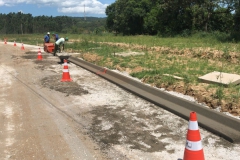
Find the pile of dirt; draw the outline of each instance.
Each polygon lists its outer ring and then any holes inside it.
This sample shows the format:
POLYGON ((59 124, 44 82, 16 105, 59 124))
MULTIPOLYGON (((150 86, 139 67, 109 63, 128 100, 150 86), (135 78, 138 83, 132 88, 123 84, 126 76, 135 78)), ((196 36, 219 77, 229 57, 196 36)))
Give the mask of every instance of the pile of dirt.
POLYGON ((174 91, 186 95, 194 97, 197 102, 204 104, 210 108, 215 109, 219 107, 221 112, 228 112, 233 115, 236 116, 240 116, 240 104, 236 102, 231 101, 221 100, 215 98, 216 89, 206 89, 206 84, 202 83, 199 84, 194 86, 195 85, 190 85, 186 87, 185 85, 181 83, 178 83, 174 85, 160 84, 156 85, 156 87, 160 88, 164 88, 168 91, 174 91))
POLYGON ((240 57, 238 53, 236 52, 229 52, 225 53, 225 52, 209 48, 205 48, 199 47, 188 49, 190 48, 181 49, 166 47, 156 46, 152 47, 148 47, 144 45, 131 44, 122 43, 104 42, 99 42, 102 44, 106 44, 111 46, 115 46, 123 48, 135 50, 139 50, 151 52, 157 52, 162 54, 166 54, 170 55, 171 54, 184 56, 200 58, 205 59, 209 59, 220 60, 224 59, 228 61, 229 62, 236 64, 239 63, 239 59, 240 57))
POLYGON ((42 79, 41 82, 43 87, 49 88, 53 90, 61 92, 65 94, 67 95, 65 96, 74 95, 83 95, 88 94, 88 91, 82 88, 84 87, 80 85, 75 82, 61 82, 61 76, 50 76, 42 79))
POLYGON ((102 57, 95 54, 87 53, 86 53, 82 55, 82 58, 89 62, 94 62, 92 63, 97 62, 103 59, 102 58, 102 57))

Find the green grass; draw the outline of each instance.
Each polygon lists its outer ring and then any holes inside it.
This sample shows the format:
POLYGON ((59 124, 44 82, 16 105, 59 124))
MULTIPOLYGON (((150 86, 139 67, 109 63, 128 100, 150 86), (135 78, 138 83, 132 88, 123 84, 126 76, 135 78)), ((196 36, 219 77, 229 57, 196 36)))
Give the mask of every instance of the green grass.
MULTIPOLYGON (((240 74, 239 66, 230 62, 231 59, 230 52, 235 52, 239 56, 240 44, 233 41, 229 40, 229 35, 217 32, 210 34, 202 32, 203 33, 198 33, 190 37, 181 37, 165 38, 154 36, 147 36, 143 35, 135 36, 114 36, 113 34, 103 33, 101 35, 89 34, 72 34, 68 35, 64 34, 59 34, 61 38, 68 36, 71 43, 66 43, 66 48, 70 48, 78 52, 85 54, 91 53, 102 57, 101 60, 94 62, 95 64, 112 69, 118 66, 133 69, 137 67, 141 67, 144 69, 140 72, 132 73, 131 75, 144 80, 148 83, 152 83, 159 84, 164 83, 168 85, 174 85, 180 81, 168 76, 163 76, 163 74, 169 74, 185 78, 183 81, 187 88, 189 84, 199 84, 198 77, 213 71, 218 71, 230 73, 240 74), (144 52, 146 55, 142 55, 125 57, 114 56, 115 53, 124 51, 133 51, 144 52), (223 55, 222 58, 214 58, 214 51, 222 51, 223 55), (185 52, 186 48, 193 57, 186 56, 182 56, 185 52), (151 48, 152 47, 163 47, 165 50, 158 51, 151 48), (207 57, 202 57, 202 56, 207 53, 207 57), (213 60, 210 64, 209 60, 213 60), (209 49, 206 51, 203 49, 209 49)), ((240 87, 235 85, 227 87, 216 85, 209 85, 210 88, 215 87, 216 91, 213 97, 220 100, 230 98, 233 102, 238 102, 240 97, 240 87), (226 89, 230 91, 231 95, 225 95, 224 90, 226 89)), ((35 34, 31 35, 1 35, 1 37, 7 37, 9 42, 10 41, 22 42, 26 44, 42 44, 43 40, 44 34, 35 34)))
MULTIPOLYGON (((180 50, 186 48, 200 48, 198 47, 217 49, 222 50, 227 47, 230 51, 237 51, 240 49, 240 45, 236 43, 232 43, 219 41, 219 38, 211 34, 207 36, 194 35, 191 37, 181 37, 165 38, 154 36, 138 35, 140 36, 115 36, 112 34, 107 33, 105 34, 103 33, 102 35, 88 34, 59 34, 60 37, 64 37, 68 36, 70 41, 71 40, 80 39, 93 42, 105 42, 122 43, 127 44, 128 48, 134 45, 140 45, 145 47, 148 48, 156 46, 162 46, 171 48, 175 48, 180 50)), ((4 38, 2 37, 7 37, 9 41, 13 41, 22 42, 28 44, 36 44, 36 42, 41 43, 43 42, 44 33, 42 34, 23 34, 25 35, 18 34, 10 35, 12 34, 5 35, 1 35, 2 39, 4 38)))

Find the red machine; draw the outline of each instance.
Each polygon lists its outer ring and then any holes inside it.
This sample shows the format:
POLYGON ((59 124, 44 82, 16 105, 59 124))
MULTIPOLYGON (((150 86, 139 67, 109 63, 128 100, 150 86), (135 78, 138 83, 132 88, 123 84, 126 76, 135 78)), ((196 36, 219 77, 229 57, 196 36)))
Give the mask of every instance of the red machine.
POLYGON ((54 43, 45 43, 44 46, 44 51, 50 53, 54 52, 54 43))

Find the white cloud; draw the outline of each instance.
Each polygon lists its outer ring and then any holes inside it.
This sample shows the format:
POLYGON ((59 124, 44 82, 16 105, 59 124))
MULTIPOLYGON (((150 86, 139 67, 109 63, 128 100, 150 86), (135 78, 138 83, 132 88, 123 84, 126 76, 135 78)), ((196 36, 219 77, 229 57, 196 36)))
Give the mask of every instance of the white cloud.
POLYGON ((58 12, 69 14, 74 13, 84 13, 84 8, 86 14, 105 14, 105 11, 106 7, 110 4, 104 4, 97 0, 33 0, 0 0, 0 6, 10 6, 17 5, 22 3, 29 4, 35 4, 42 7, 45 6, 56 6, 58 10, 58 12), (85 5, 85 9, 84 7, 85 5))
POLYGON ((77 1, 72 0, 68 1, 67 0, 66 4, 62 3, 62 4, 58 9, 59 12, 66 13, 84 13, 84 9, 86 14, 92 14, 90 13, 97 14, 105 14, 105 8, 109 5, 107 4, 103 4, 100 2, 96 0, 90 0, 79 2, 78 3, 74 5, 69 5, 71 4, 75 4, 73 3, 77 1))

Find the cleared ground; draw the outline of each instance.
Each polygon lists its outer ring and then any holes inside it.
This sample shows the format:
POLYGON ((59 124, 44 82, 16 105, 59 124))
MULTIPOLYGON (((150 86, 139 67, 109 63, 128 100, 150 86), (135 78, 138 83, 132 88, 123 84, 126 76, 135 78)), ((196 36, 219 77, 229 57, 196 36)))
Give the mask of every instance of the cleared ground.
MULTIPOLYGON (((0 84, 0 154, 5 159, 118 159, 128 159, 175 160, 182 159, 185 146, 188 122, 136 96, 131 94, 90 72, 78 67, 73 64, 69 64, 69 70, 73 82, 60 82, 62 74, 63 67, 58 58, 43 52, 43 61, 37 61, 37 51, 33 51, 29 50, 21 51, 19 47, 14 47, 11 45, 0 44, 0 73, 1 75, 0 84)), ((225 159, 232 160, 240 159, 240 144, 232 144, 200 128, 205 158, 213 160, 225 159)))

